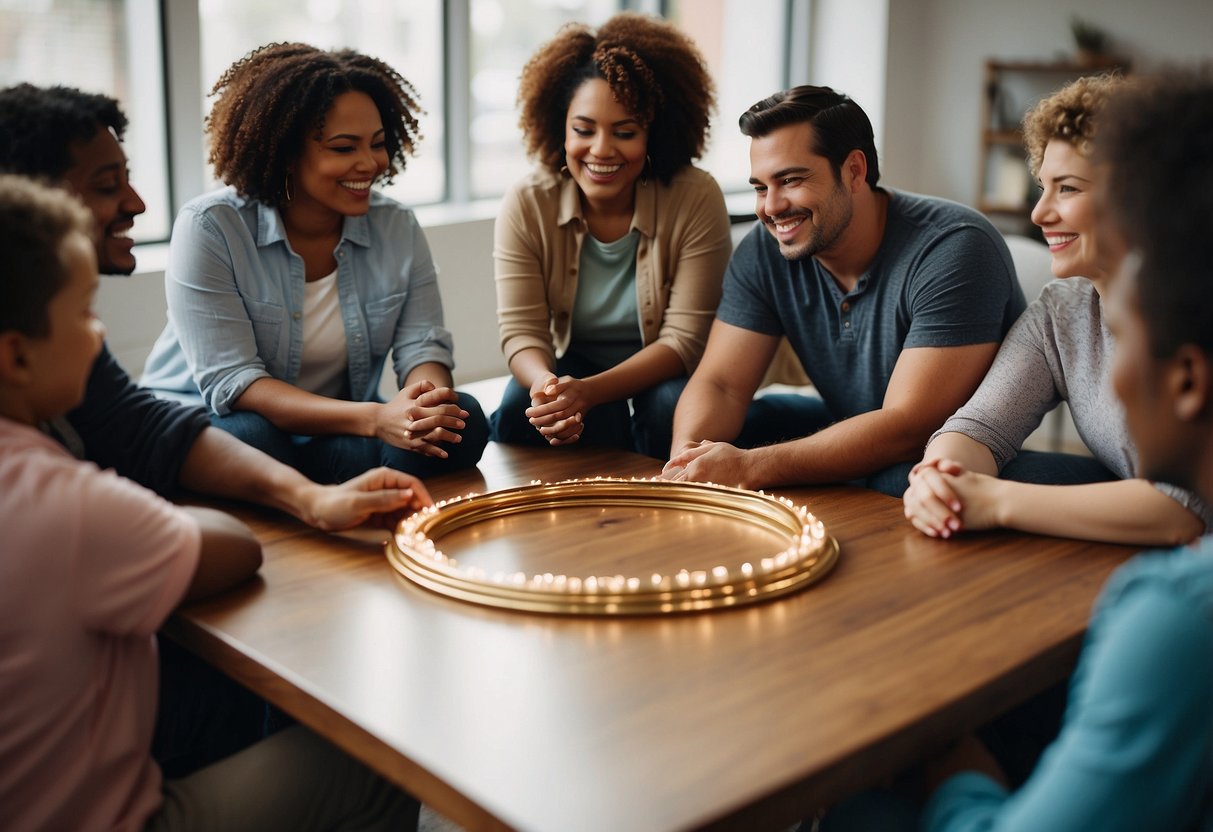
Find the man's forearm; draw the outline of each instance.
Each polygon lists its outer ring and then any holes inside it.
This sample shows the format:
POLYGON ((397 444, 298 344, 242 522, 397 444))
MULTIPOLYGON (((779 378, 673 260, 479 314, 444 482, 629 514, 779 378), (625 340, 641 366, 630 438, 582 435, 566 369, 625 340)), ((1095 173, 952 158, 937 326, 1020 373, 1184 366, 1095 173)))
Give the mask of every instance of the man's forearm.
POLYGON ((307 492, 319 487, 297 471, 215 427, 207 427, 200 433, 188 452, 179 476, 181 487, 200 494, 260 504, 284 511, 306 522, 311 522, 305 511, 307 492))
POLYGON ((750 399, 742 400, 725 388, 693 374, 678 401, 674 417, 672 449, 676 450, 703 440, 732 442, 742 430, 750 399))
POLYGON ((892 411, 876 410, 845 419, 804 438, 751 450, 749 463, 762 487, 795 484, 846 482, 866 477, 897 463, 917 461, 931 431, 892 411))

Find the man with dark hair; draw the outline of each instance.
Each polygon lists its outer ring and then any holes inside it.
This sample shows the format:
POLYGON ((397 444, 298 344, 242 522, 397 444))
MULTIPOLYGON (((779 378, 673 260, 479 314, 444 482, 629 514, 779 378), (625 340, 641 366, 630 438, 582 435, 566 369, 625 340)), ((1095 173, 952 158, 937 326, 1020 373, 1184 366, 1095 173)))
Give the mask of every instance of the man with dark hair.
MULTIPOLYGON (((205 410, 160 399, 135 385, 104 345, 90 372, 82 404, 43 427, 78 457, 90 460, 168 498, 184 490, 219 497, 249 501, 281 510, 326 531, 348 528, 369 520, 386 523, 405 511, 430 503, 422 482, 402 472, 380 467, 339 485, 323 486, 211 425, 205 410)), ((129 274, 136 267, 129 231, 146 206, 128 180, 127 160, 120 143, 127 121, 114 99, 65 87, 42 88, 23 84, 0 90, 0 171, 36 178, 76 194, 90 211, 95 221, 94 242, 100 273, 129 274)), ((163 720, 154 753, 170 775, 182 774, 201 764, 225 755, 260 735, 261 705, 244 701, 246 694, 213 677, 204 665, 169 648, 162 652, 163 720)))
POLYGON ((676 410, 672 454, 663 476, 756 488, 786 484, 856 481, 899 498, 907 486, 907 475, 931 435, 977 388, 1009 327, 1026 306, 1010 256, 999 232, 979 213, 951 202, 881 188, 873 132, 867 116, 855 102, 829 88, 801 86, 755 103, 740 119, 742 132, 751 137, 751 175, 760 223, 739 245, 727 270, 723 295, 703 360, 689 382, 676 410), (782 336, 786 336, 821 398, 790 395, 753 397, 782 336))

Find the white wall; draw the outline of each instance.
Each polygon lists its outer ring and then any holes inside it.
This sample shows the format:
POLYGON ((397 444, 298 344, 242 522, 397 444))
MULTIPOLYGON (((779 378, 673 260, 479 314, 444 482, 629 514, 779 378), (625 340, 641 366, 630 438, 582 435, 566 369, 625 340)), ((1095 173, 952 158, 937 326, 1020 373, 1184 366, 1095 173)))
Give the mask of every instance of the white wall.
POLYGON ((1134 69, 1149 69, 1166 60, 1183 62, 1213 57, 1213 4, 1205 0, 1166 0, 1110 3, 1103 0, 932 0, 894 0, 890 4, 885 126, 886 133, 885 178, 891 185, 942 196, 970 204, 976 200, 983 63, 986 58, 1049 60, 1073 54, 1069 23, 1073 14, 1107 30, 1114 51, 1132 59, 1134 69))
MULTIPOLYGON (((1168 59, 1181 61, 1213 56, 1213 4, 1205 0, 1162 0, 1152 3, 1107 3, 1102 0, 1014 0, 816 0, 810 26, 812 63, 808 82, 831 85, 853 96, 868 111, 876 131, 883 181, 893 186, 942 196, 972 204, 977 194, 977 162, 983 61, 988 57, 1048 59, 1071 53, 1069 18, 1073 13, 1102 25, 1113 38, 1115 47, 1143 69, 1168 59)), ((456 337, 456 380, 462 383, 505 373, 497 342, 492 275, 492 219, 482 216, 461 222, 421 216, 438 266, 448 325, 456 337)), ((98 306, 109 328, 111 346, 126 368, 137 374, 164 320, 162 273, 154 270, 134 277, 105 279, 98 306)), ((154 266, 158 253, 140 254, 145 266, 154 266)))

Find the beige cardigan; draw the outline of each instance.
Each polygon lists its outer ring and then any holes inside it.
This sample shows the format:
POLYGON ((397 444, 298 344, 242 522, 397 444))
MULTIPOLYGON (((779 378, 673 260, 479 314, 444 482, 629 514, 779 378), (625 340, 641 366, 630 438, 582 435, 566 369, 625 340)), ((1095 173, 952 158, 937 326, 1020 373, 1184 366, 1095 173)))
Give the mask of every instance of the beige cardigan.
MULTIPOLYGON (((636 261, 636 286, 642 343, 664 343, 680 357, 689 375, 700 360, 721 294, 723 275, 732 249, 729 220, 720 188, 710 174, 689 165, 677 173, 667 187, 655 181, 637 183, 635 208, 631 228, 640 232, 636 261)), ((587 231, 576 183, 570 176, 539 169, 515 185, 504 198, 495 226, 494 258, 501 348, 507 362, 522 349, 540 348, 554 358, 568 349, 582 243, 587 231)))

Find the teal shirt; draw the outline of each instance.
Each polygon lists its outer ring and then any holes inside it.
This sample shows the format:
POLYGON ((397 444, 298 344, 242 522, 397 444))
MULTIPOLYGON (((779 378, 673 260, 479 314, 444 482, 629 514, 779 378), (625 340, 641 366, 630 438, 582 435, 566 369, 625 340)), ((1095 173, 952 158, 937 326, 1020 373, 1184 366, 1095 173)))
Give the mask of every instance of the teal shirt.
POLYGON ((921 826, 930 830, 1029 830, 1036 832, 1095 830, 1180 830, 1209 827, 1213 820, 1213 548, 1213 534, 1193 546, 1139 556, 1116 572, 1100 597, 1073 681, 1063 729, 1025 785, 1012 795, 983 775, 963 772, 947 781, 929 801, 921 826))
POLYGON ((574 303, 571 333, 571 349, 605 368, 615 366, 637 352, 642 346, 636 290, 636 255, 640 235, 634 230, 618 240, 606 243, 587 235, 580 256, 580 275, 574 303))

